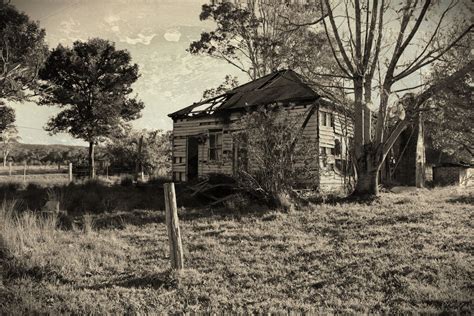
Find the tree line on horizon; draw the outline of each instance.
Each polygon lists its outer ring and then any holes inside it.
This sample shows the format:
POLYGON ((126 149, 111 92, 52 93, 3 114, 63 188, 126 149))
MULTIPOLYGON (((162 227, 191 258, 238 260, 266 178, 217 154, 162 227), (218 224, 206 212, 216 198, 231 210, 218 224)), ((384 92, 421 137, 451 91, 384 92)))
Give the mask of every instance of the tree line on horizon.
MULTIPOLYGON (((151 131, 144 130, 140 131, 127 130, 127 132, 111 136, 112 139, 98 146, 95 153, 96 159, 96 168, 103 174, 134 174, 138 172, 143 172, 150 176, 158 177, 169 176, 171 168, 171 132, 164 132, 159 130, 151 131), (139 151, 140 138, 142 139, 143 149, 139 151)), ((84 173, 88 168, 88 150, 87 146, 65 145, 24 144, 16 141, 13 146, 2 146, 3 157, 2 164, 6 168, 10 163, 14 165, 41 166, 50 166, 52 170, 56 168, 60 171, 64 171, 69 163, 73 164, 74 173, 84 173)))

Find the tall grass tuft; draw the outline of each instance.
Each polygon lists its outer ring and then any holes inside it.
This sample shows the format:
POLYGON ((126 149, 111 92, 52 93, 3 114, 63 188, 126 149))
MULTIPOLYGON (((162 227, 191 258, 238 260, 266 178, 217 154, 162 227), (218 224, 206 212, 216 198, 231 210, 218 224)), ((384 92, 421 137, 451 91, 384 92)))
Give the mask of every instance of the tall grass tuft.
POLYGON ((87 235, 91 233, 94 229, 94 221, 93 217, 89 214, 84 214, 83 217, 83 233, 87 235))
POLYGON ((1 205, 0 210, 0 252, 3 258, 7 257, 20 257, 27 253, 32 251, 41 243, 51 243, 55 236, 58 219, 56 214, 49 214, 44 216, 36 214, 30 211, 18 213, 17 208, 17 203, 15 200, 9 201, 4 200, 1 205))

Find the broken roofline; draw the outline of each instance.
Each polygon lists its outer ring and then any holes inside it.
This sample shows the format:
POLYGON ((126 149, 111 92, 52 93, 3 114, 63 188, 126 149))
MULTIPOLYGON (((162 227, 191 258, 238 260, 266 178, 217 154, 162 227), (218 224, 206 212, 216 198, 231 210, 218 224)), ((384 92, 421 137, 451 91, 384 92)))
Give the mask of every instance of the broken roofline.
POLYGON ((223 101, 227 100, 233 93, 227 92, 225 93, 220 95, 200 102, 194 103, 193 104, 175 112, 168 114, 168 116, 174 119, 174 118, 183 117, 189 117, 189 114, 196 114, 194 115, 200 114, 207 113, 213 110, 215 110, 214 108, 217 103, 221 103, 218 105, 221 105, 223 101), (205 104, 209 104, 210 105, 203 110, 197 111, 192 111, 195 109, 205 104))
POLYGON ((194 104, 176 112, 167 115, 173 119, 186 118, 193 118, 220 113, 235 111, 245 112, 246 111, 252 111, 258 107, 263 106, 268 106, 273 104, 277 104, 285 106, 291 105, 291 103, 298 102, 302 105, 303 104, 310 104, 315 101, 321 105, 334 110, 339 110, 341 113, 348 110, 348 109, 328 99, 323 97, 311 98, 306 98, 290 99, 282 101, 275 101, 264 104, 255 104, 249 105, 245 107, 235 108, 226 108, 219 111, 219 107, 214 108, 214 104, 202 110, 198 111, 193 111, 194 108, 198 107, 207 103, 220 97, 226 96, 226 93, 217 97, 194 104))
POLYGON ((343 110, 341 106, 328 100, 323 100, 310 86, 303 82, 300 75, 292 70, 284 69, 267 75, 239 86, 230 91, 217 96, 191 105, 168 115, 170 117, 174 119, 207 115, 212 115, 218 112, 222 113, 245 109, 249 110, 259 106, 264 106, 272 104, 276 104, 287 105, 291 103, 310 103, 317 100, 322 100, 320 104, 336 109, 343 110))
MULTIPOLYGON (((235 111, 243 111, 253 109, 259 106, 267 106, 273 104, 287 104, 295 102, 310 103, 316 100, 320 99, 320 97, 304 98, 296 98, 284 100, 272 101, 265 103, 246 104, 246 107, 229 108, 225 108, 221 109, 222 102, 219 102, 219 98, 228 96, 226 93, 215 98, 210 99, 194 104, 176 112, 167 115, 173 119, 183 117, 193 117, 205 115, 210 115, 220 113, 235 111), (205 104, 211 104, 202 110, 193 110, 205 104), (215 100, 218 102, 210 103, 215 100)), ((226 99, 221 101, 228 100, 226 99)))

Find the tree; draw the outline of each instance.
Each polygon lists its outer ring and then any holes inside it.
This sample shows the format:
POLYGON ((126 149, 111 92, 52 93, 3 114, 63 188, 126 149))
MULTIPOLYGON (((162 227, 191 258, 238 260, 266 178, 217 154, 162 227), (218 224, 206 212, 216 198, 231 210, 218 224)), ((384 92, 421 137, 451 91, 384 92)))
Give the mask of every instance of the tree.
POLYGON ((4 133, 2 132, 12 127, 15 121, 15 113, 14 109, 11 108, 4 105, 0 104, 0 133, 4 133))
MULTIPOLYGON (((472 123, 474 120, 474 108, 472 105, 472 98, 473 90, 472 81, 465 77, 450 89, 446 89, 435 95, 428 104, 430 110, 426 112, 425 117, 427 135, 435 148, 449 155, 454 157, 459 161, 470 163, 474 157, 474 132, 472 128, 472 123)), ((456 45, 433 67, 433 71, 427 76, 427 80, 436 81, 444 76, 458 70, 452 66, 465 64, 472 58, 471 53, 471 45, 467 37, 456 45)))
POLYGON ((456 2, 433 4, 431 0, 406 0, 397 5, 384 0, 355 0, 350 4, 346 1, 340 1, 334 6, 329 0, 320 0, 324 15, 328 17, 322 23, 329 42, 334 60, 345 77, 344 84, 350 84, 354 99, 354 146, 353 153, 357 176, 357 181, 354 195, 378 195, 378 177, 380 169, 389 151, 402 132, 430 98, 441 91, 452 88, 455 83, 472 73, 473 62, 470 61, 451 74, 427 85, 420 92, 408 95, 401 104, 406 114, 402 117, 390 117, 392 107, 397 106, 396 93, 420 87, 410 84, 414 74, 439 60, 457 43, 466 36, 471 36, 472 25, 465 21, 457 21, 452 25, 460 25, 464 27, 448 42, 437 41, 443 35, 448 18, 452 14, 460 14, 452 10, 461 7, 461 3, 456 2), (378 104, 375 127, 371 121, 374 116, 370 106, 375 100, 378 104), (419 31, 421 24, 426 28, 426 32, 419 31))
POLYGON ((134 130, 127 128, 110 137, 105 147, 105 154, 109 157, 112 168, 123 170, 142 172, 157 176, 161 176, 168 175, 171 169, 171 132, 163 132, 159 130, 150 131, 148 130, 134 130))
POLYGON ((13 144, 17 142, 19 138, 17 134, 19 134, 14 124, 15 120, 15 111, 11 108, 0 104, 0 139, 2 147, 3 157, 3 165, 5 168, 8 156, 12 148, 13 144))
POLYGON ((213 97, 216 97, 229 91, 233 89, 239 85, 237 78, 229 75, 226 75, 223 83, 218 86, 219 87, 207 89, 203 92, 203 99, 209 99, 213 97))
POLYGON ((47 56, 48 50, 44 41, 45 35, 45 31, 39 27, 39 23, 31 21, 27 15, 19 11, 11 5, 0 3, 0 99, 5 99, 11 101, 23 101, 32 95, 31 91, 35 89, 39 70, 47 56))
MULTIPOLYGON (((0 2, 0 134, 9 129, 8 135, 12 130, 12 125, 15 120, 14 110, 6 106, 1 99, 9 101, 22 101, 33 95, 30 91, 35 89, 37 81, 38 71, 47 56, 47 47, 44 41, 45 31, 39 27, 38 23, 30 21, 29 17, 12 6, 0 2)), ((7 150, 4 154, 4 165, 5 163, 5 153, 9 154, 7 150)))
POLYGON ((19 139, 18 132, 15 126, 14 125, 10 125, 0 133, 0 139, 2 147, 3 161, 3 165, 5 168, 8 158, 8 157, 14 145, 14 144, 18 143, 19 139))
POLYGON ((247 74, 252 80, 265 75, 279 68, 290 67, 296 70, 307 61, 308 55, 317 60, 326 42, 324 37, 319 37, 319 40, 307 40, 314 39, 316 35, 307 28, 315 24, 321 19, 301 24, 297 22, 305 16, 319 12, 316 7, 305 5, 290 5, 278 0, 248 0, 245 5, 234 4, 228 1, 203 5, 200 19, 204 21, 208 20, 216 22, 215 30, 208 32, 203 32, 200 39, 191 43, 188 51, 194 54, 201 54, 225 61, 247 74), (297 21, 290 21, 289 16, 290 15, 297 21))
POLYGON ((123 123, 139 118, 140 112, 144 106, 142 102, 129 96, 133 91, 131 86, 139 77, 137 64, 131 64, 131 57, 128 51, 115 49, 114 43, 96 38, 85 42, 75 41, 72 48, 60 46, 52 51, 40 73, 41 78, 47 80, 48 84, 42 88, 41 104, 56 105, 63 109, 59 114, 51 119, 45 129, 53 133, 64 132, 70 133, 73 137, 83 139, 89 143, 89 159, 90 177, 95 177, 94 156, 94 146, 108 136, 123 123))

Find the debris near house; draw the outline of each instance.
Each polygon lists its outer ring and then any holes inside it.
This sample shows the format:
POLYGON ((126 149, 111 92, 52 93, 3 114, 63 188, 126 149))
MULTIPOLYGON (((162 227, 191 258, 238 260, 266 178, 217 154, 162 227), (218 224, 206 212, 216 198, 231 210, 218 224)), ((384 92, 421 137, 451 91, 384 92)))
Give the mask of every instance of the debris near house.
POLYGON ((211 174, 210 176, 200 181, 195 184, 186 186, 186 191, 188 191, 190 196, 205 201, 208 206, 214 206, 219 205, 237 196, 240 192, 240 191, 236 182, 233 178, 224 175, 218 174, 211 174))

